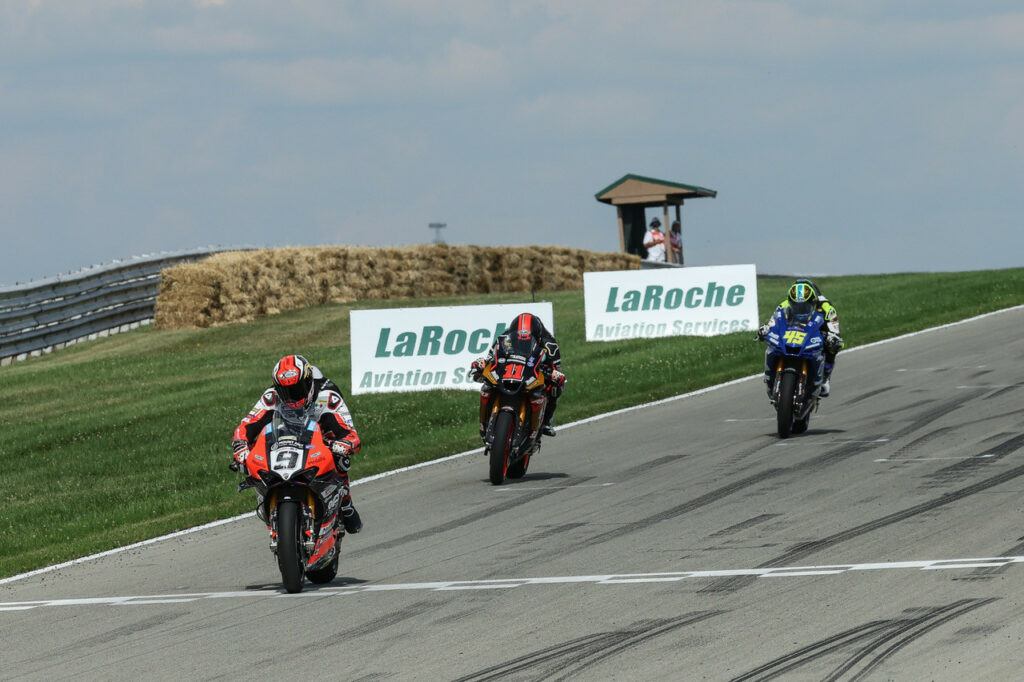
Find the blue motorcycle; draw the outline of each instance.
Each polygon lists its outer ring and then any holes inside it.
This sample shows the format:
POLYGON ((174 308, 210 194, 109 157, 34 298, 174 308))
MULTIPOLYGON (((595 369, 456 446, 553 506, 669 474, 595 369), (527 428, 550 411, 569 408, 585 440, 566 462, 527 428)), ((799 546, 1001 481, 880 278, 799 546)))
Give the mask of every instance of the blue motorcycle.
POLYGON ((767 344, 766 357, 766 370, 769 374, 768 391, 769 397, 777 412, 777 430, 780 438, 786 438, 791 434, 801 434, 807 430, 811 413, 817 408, 824 377, 824 340, 821 333, 821 326, 824 322, 823 313, 816 311, 805 321, 799 321, 780 307, 773 316, 771 326, 764 340, 767 344))

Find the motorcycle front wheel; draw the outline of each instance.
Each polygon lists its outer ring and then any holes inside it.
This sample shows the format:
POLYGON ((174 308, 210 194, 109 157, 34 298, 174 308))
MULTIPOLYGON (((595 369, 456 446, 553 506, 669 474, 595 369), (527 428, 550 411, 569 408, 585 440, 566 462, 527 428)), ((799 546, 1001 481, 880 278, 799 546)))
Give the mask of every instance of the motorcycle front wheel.
POLYGON ((502 485, 508 472, 508 464, 512 442, 514 419, 512 413, 502 410, 497 415, 495 419, 494 436, 489 455, 489 477, 492 485, 502 485))
POLYGON ((791 372, 787 372, 783 374, 780 383, 780 389, 776 407, 777 407, 777 430, 780 438, 787 438, 792 433, 794 402, 794 397, 797 380, 796 374, 791 372))
POLYGON ((292 500, 285 500, 279 504, 277 520, 278 532, 278 549, 277 556, 283 584, 288 593, 297 593, 302 590, 304 579, 304 560, 301 546, 300 517, 297 501, 292 500))

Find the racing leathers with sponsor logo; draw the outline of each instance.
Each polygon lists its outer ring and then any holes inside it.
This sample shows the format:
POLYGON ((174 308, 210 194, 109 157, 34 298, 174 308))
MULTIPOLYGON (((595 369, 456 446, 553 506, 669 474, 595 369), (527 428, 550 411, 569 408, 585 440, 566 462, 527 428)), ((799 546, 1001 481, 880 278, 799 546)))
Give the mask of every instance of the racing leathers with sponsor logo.
MULTIPOLYGON (((530 313, 521 313, 514 318, 503 334, 498 336, 485 357, 473 361, 470 368, 470 374, 473 380, 478 380, 483 369, 494 359, 496 349, 502 338, 514 333, 521 335, 532 335, 545 350, 544 360, 540 365, 540 370, 550 378, 542 390, 548 394, 542 423, 538 424, 540 415, 535 412, 531 421, 532 429, 531 438, 535 436, 537 430, 550 437, 557 435, 551 423, 552 418, 557 406, 557 399, 562 394, 566 381, 565 375, 560 371, 561 357, 557 341, 544 326, 540 318, 530 313)), ((481 438, 486 441, 486 427, 490 416, 491 404, 495 387, 485 382, 481 387, 479 416, 480 422, 479 426, 481 438)))
MULTIPOLYGON (((809 280, 801 278, 796 280, 790 288, 786 299, 781 302, 772 316, 758 331, 758 338, 763 340, 771 329, 772 319, 778 314, 787 315, 798 321, 806 321, 816 312, 822 313, 824 317, 820 330, 824 345, 824 372, 821 396, 826 398, 830 393, 830 379, 838 352, 843 348, 843 340, 841 336, 837 311, 828 299, 823 296, 818 286, 809 280)), ((768 361, 768 351, 766 351, 765 370, 765 381, 771 394, 774 377, 774 368, 768 361)))
POLYGON ((304 424, 310 417, 318 423, 325 443, 332 451, 342 486, 341 508, 343 524, 347 533, 358 533, 362 527, 361 519, 352 502, 349 487, 348 471, 351 455, 359 451, 361 443, 353 424, 351 415, 338 386, 301 355, 289 355, 278 361, 273 372, 273 386, 268 388, 235 430, 233 435, 234 467, 241 467, 263 428, 278 413, 286 422, 304 424))

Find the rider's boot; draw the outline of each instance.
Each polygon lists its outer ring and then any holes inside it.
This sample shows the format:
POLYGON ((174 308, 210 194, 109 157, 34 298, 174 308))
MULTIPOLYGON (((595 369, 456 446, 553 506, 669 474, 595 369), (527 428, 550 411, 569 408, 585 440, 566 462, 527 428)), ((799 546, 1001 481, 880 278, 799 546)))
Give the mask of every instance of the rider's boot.
POLYGON ((342 508, 342 521, 346 532, 352 534, 358 533, 362 528, 362 524, 360 516, 350 501, 348 506, 342 508))
POLYGON ((833 368, 833 364, 825 361, 824 368, 824 379, 820 393, 820 397, 828 397, 830 394, 830 378, 833 368))
POLYGON ((540 430, 543 435, 550 437, 555 437, 557 434, 551 423, 557 404, 557 398, 553 397, 549 397, 545 409, 543 423, 540 430))

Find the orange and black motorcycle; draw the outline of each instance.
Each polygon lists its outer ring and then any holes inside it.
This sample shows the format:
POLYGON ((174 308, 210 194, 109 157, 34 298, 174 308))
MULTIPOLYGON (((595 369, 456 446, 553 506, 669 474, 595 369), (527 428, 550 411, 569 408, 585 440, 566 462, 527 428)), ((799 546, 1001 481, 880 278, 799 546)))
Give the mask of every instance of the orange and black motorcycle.
POLYGON ((490 414, 485 433, 486 452, 489 460, 489 478, 492 485, 501 485, 506 478, 520 478, 525 475, 532 456, 539 452, 541 438, 540 427, 546 404, 546 374, 542 368, 547 352, 530 334, 519 335, 513 332, 499 338, 493 358, 480 373, 479 380, 491 385, 490 414))
POLYGON ((343 488, 331 450, 325 444, 318 424, 313 419, 301 424, 291 424, 275 414, 274 419, 263 429, 245 461, 246 479, 239 484, 239 491, 254 487, 258 495, 256 515, 267 524, 270 535, 270 549, 275 554, 285 589, 290 593, 301 592, 306 578, 315 584, 329 583, 337 574, 341 541, 345 533, 340 517, 340 510, 343 488))

